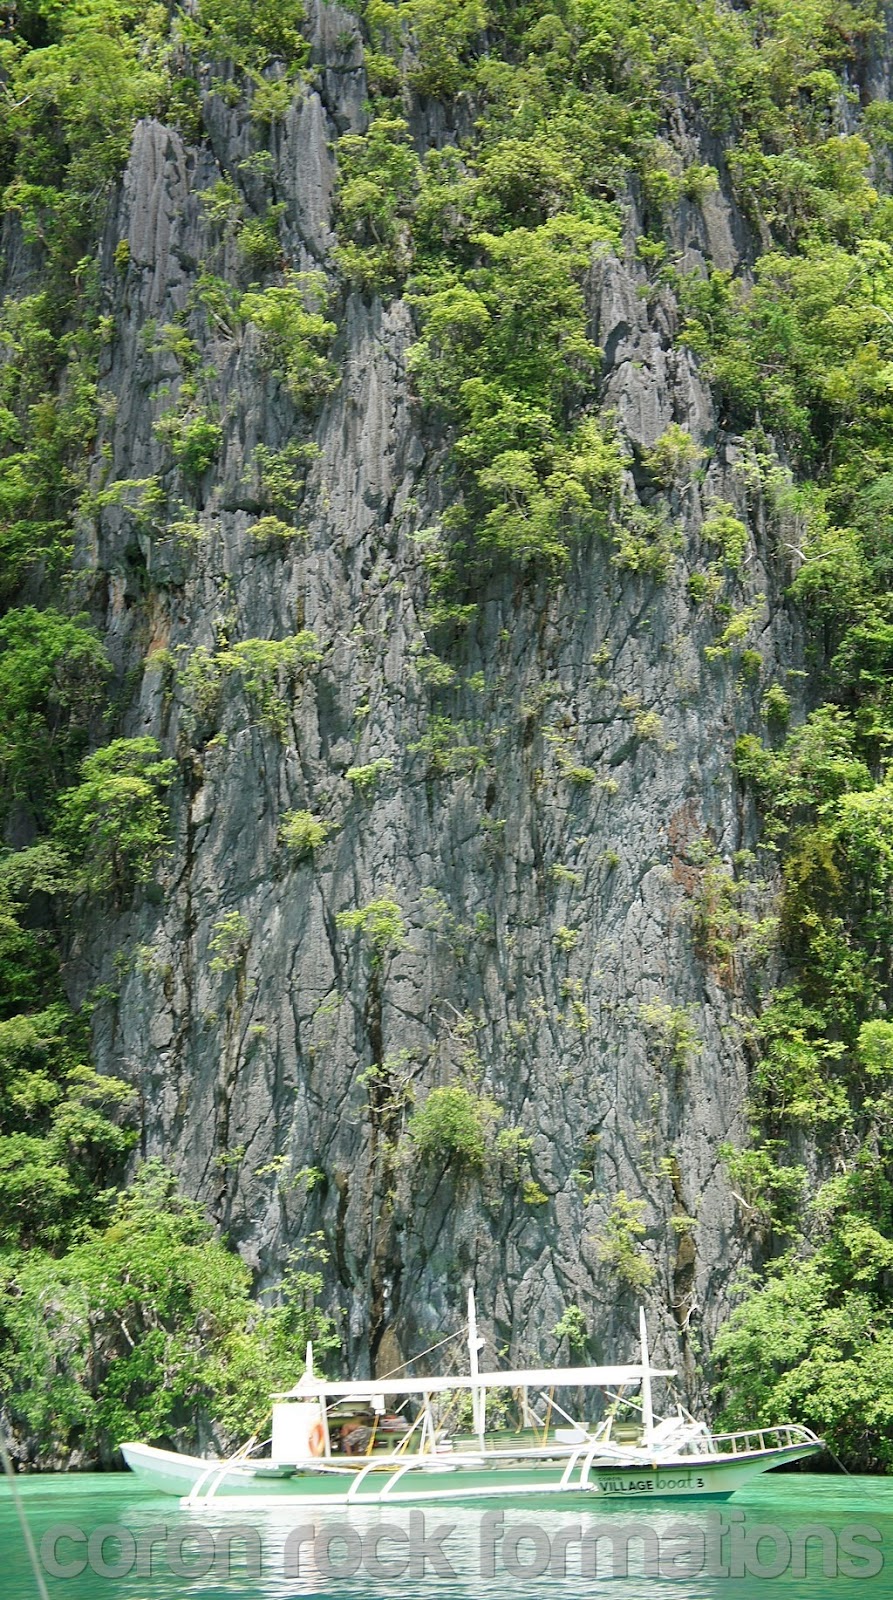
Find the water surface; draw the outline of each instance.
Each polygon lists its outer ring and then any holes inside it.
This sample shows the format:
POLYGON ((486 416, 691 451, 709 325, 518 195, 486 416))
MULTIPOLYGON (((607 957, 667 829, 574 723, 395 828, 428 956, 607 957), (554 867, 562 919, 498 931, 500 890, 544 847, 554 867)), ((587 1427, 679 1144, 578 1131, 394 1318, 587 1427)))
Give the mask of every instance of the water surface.
MULTIPOLYGON (((520 1600, 521 1596, 571 1600, 604 1592, 613 1600, 746 1600, 764 1593, 769 1600, 880 1600, 893 1595, 893 1479, 776 1473, 729 1501, 645 1501, 600 1506, 590 1497, 539 1503, 445 1505, 417 1510, 402 1506, 332 1511, 294 1507, 182 1510, 175 1499, 142 1492, 128 1473, 20 1477, 17 1481, 37 1546, 43 1541, 43 1575, 50 1600, 200 1600, 229 1595, 246 1600, 328 1597, 356 1600, 410 1595, 429 1600, 520 1600)), ((0 1483, 0 1600, 37 1600, 39 1589, 28 1561, 9 1486, 0 1483)))

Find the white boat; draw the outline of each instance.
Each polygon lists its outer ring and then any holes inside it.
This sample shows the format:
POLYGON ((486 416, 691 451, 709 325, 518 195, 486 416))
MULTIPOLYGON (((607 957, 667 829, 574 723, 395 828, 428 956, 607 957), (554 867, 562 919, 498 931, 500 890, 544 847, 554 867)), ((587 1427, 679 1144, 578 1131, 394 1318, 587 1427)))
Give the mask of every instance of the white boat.
POLYGON ((479 1371, 474 1296, 469 1290, 469 1374, 334 1382, 315 1376, 309 1345, 305 1372, 292 1390, 273 1396, 271 1438, 259 1444, 253 1439, 227 1460, 209 1460, 130 1442, 120 1445, 126 1463, 149 1489, 181 1497, 182 1506, 202 1508, 215 1500, 328 1507, 576 1495, 611 1499, 727 1497, 767 1470, 817 1454, 825 1445, 810 1429, 794 1424, 718 1435, 683 1410, 656 1419, 652 1401, 652 1382, 676 1375, 651 1368, 644 1312, 640 1312, 641 1359, 639 1364, 479 1371), (487 1426, 487 1402, 504 1410, 508 1397, 518 1406, 519 1426, 487 1426), (588 1424, 586 1397, 597 1390, 609 1400, 606 1415, 596 1424, 588 1424), (632 1427, 618 1419, 623 1406, 634 1407, 639 1419, 632 1427), (455 1415, 470 1401, 470 1427, 455 1415), (253 1454, 270 1446, 269 1458, 253 1454))

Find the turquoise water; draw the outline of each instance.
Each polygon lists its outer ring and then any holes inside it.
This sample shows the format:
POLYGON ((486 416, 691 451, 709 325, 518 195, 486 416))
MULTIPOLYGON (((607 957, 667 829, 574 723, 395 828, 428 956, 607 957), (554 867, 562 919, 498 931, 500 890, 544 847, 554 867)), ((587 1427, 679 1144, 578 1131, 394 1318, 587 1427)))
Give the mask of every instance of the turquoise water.
MULTIPOLYGON (((175 1499, 142 1493, 128 1474, 18 1478, 17 1482, 36 1544, 43 1542, 43 1573, 49 1600, 203 1600, 214 1595, 264 1600, 337 1596, 351 1600, 410 1595, 426 1600, 519 1600, 524 1595, 567 1600, 607 1591, 614 1600, 740 1600, 780 1594, 787 1600, 880 1600, 893 1595, 893 1480, 777 1474, 726 1502, 643 1502, 604 1507, 582 1499, 539 1504, 473 1505, 330 1512, 289 1508, 184 1512, 175 1499)), ((40 1592, 29 1565, 9 1486, 0 1484, 0 1600, 35 1600, 40 1592)))

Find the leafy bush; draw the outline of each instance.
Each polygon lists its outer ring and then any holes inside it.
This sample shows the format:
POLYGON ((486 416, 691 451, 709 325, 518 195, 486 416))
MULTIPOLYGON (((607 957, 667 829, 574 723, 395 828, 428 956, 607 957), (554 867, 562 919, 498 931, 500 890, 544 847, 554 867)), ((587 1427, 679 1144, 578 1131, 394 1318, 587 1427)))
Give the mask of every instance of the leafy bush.
POLYGON ((772 993, 753 1031, 764 1049, 754 1075, 758 1110, 775 1124, 793 1123, 813 1127, 824 1124, 842 1130, 852 1122, 844 1078, 838 1067, 845 1048, 842 1042, 828 1037, 831 1032, 823 1009, 807 1005, 795 987, 787 987, 772 993))
POLYGON ((273 515, 265 515, 252 524, 248 531, 251 539, 259 545, 271 545, 294 539, 298 531, 293 525, 286 523, 273 515))
POLYGON ((417 93, 446 97, 460 89, 468 76, 471 43, 483 34, 489 19, 485 0, 406 0, 398 5, 382 0, 372 0, 365 9, 372 36, 378 43, 387 42, 397 49, 405 42, 409 47, 408 81, 417 93))
POLYGON ((638 1009, 638 1018, 651 1036, 660 1054, 665 1055, 678 1074, 685 1072, 703 1051, 703 1045, 692 1020, 691 1007, 675 1007, 660 998, 640 1005, 638 1009))
POLYGON ((334 257, 343 272, 362 287, 382 289, 404 273, 409 263, 409 231, 406 221, 419 180, 420 167, 410 140, 408 125, 402 117, 384 115, 373 119, 364 135, 344 134, 337 145, 338 177, 337 202, 340 241, 334 257))
POLYGON ((427 756, 431 773, 442 775, 478 772, 486 768, 488 756, 488 745, 475 743, 468 737, 471 731, 465 723, 457 723, 446 717, 436 716, 430 719, 428 730, 417 740, 411 741, 407 747, 409 753, 422 752, 427 756))
POLYGON ((12 69, 11 93, 5 115, 8 134, 16 145, 16 174, 6 196, 6 206, 21 210, 29 228, 59 252, 73 232, 80 235, 101 220, 106 187, 126 159, 134 121, 156 109, 165 84, 161 64, 167 18, 157 7, 144 24, 142 40, 135 37, 133 8, 121 0, 72 0, 71 4, 45 10, 43 20, 51 39, 40 48, 19 51, 6 45, 5 65, 12 69))
POLYGON ((758 919, 745 908, 748 896, 758 894, 766 887, 761 883, 753 883, 738 875, 726 865, 707 837, 693 842, 689 852, 692 863, 698 870, 691 896, 691 912, 693 943, 697 954, 719 981, 731 985, 739 978, 747 964, 764 957, 777 945, 778 917, 772 914, 758 919))
MULTIPOLYGON (((209 222, 216 227, 231 231, 242 221, 243 205, 239 190, 231 178, 223 177, 199 194, 199 201, 209 222)), ((207 303, 209 290, 213 296, 212 303, 219 298, 220 291, 214 295, 205 275, 196 286, 203 303, 207 303)))
POLYGON ((188 477, 199 480, 217 460, 223 440, 223 431, 221 425, 205 414, 189 414, 169 413, 156 424, 155 432, 168 442, 174 459, 188 477))
POLYGON ((735 571, 740 567, 747 547, 747 527, 735 514, 733 506, 725 502, 714 502, 709 508, 701 529, 702 536, 707 542, 720 546, 724 563, 735 571))
POLYGON ((293 515, 304 488, 307 466, 320 455, 318 447, 311 443, 298 443, 293 441, 277 451, 260 444, 256 447, 252 460, 252 465, 257 475, 261 497, 277 512, 285 516, 293 515))
POLYGON ((584 1351, 588 1338, 588 1332, 584 1312, 575 1304, 569 1304, 565 1309, 559 1321, 552 1330, 552 1334, 559 1345, 566 1338, 572 1356, 578 1356, 584 1351))
POLYGON ((166 816, 161 797, 173 781, 177 768, 175 760, 161 758, 158 742, 149 737, 116 740, 85 758, 80 769, 80 782, 60 795, 56 809, 55 836, 69 852, 75 866, 77 886, 92 893, 121 895, 135 883, 147 881, 167 845, 166 816))
POLYGON ((786 726, 790 718, 791 710, 791 702, 790 697, 780 685, 776 683, 770 685, 763 697, 761 703, 761 711, 766 720, 777 728, 786 726))
POLYGON ((376 958, 380 960, 387 950, 398 950, 406 943, 406 933, 401 908, 395 900, 387 895, 383 895, 364 906, 338 913, 335 920, 338 927, 353 932, 360 932, 369 940, 376 958))
POLYGON ((245 68, 261 70, 277 57, 291 67, 302 66, 309 56, 309 42, 302 30, 306 15, 303 0, 200 0, 196 21, 184 24, 184 36, 220 61, 233 60, 245 68))
POLYGON ((769 1140, 745 1149, 737 1149, 728 1142, 719 1145, 719 1154, 726 1167, 733 1190, 745 1214, 745 1223, 755 1227, 768 1238, 772 1235, 796 1235, 799 1227, 800 1209, 806 1189, 807 1175, 805 1167, 798 1164, 782 1164, 775 1158, 786 1155, 786 1146, 784 1140, 769 1140))
MULTIPOLYGON (((239 228, 237 236, 239 252, 249 269, 259 274, 270 272, 283 263, 283 249, 279 234, 279 225, 284 209, 284 203, 269 207, 264 216, 245 220, 239 228)), ((253 105, 258 108, 259 94, 255 93, 253 105)), ((279 86, 267 85, 268 90, 279 86)))
POLYGON ((289 707, 283 698, 282 682, 293 682, 300 673, 322 660, 316 637, 310 630, 302 630, 292 636, 279 640, 247 639, 220 652, 215 661, 223 673, 238 673, 241 677, 245 691, 258 699, 264 720, 279 737, 284 737, 289 707))
POLYGON ((876 1080, 884 1080, 893 1076, 893 1024, 883 1019, 875 1019, 861 1025, 857 1042, 857 1051, 859 1060, 869 1078, 876 1080))
POLYGON ((308 309, 308 302, 324 300, 324 279, 320 273, 289 273, 284 286, 245 294, 241 303, 242 314, 260 329, 269 364, 299 405, 309 405, 325 397, 338 383, 338 372, 326 355, 336 330, 335 324, 326 320, 320 311, 308 309))
POLYGON ((681 486, 688 482, 703 455, 703 451, 699 448, 690 434, 676 423, 672 423, 650 448, 643 452, 643 465, 656 482, 664 487, 681 486))
POLYGON ((789 733, 779 750, 769 750, 751 736, 738 742, 736 760, 740 772, 760 796, 770 836, 784 847, 783 935, 801 970, 806 1001, 822 1012, 830 1005, 834 1018, 833 1032, 849 1047, 854 1046, 858 1029, 883 997, 883 953, 893 935, 893 859, 890 854, 891 790, 887 780, 873 780, 859 725, 848 712, 829 704, 819 708, 789 733))
POLYGON ((704 647, 704 658, 710 662, 730 660, 737 654, 742 662, 747 653, 742 648, 758 621, 763 617, 765 609, 765 595, 759 593, 751 603, 732 614, 715 643, 704 647))
POLYGON ((238 676, 247 695, 257 701, 263 723, 278 738, 284 740, 288 731, 292 693, 301 674, 322 660, 316 637, 310 630, 303 630, 282 640, 247 639, 212 653, 202 646, 188 652, 177 673, 179 681, 201 720, 209 720, 218 710, 221 685, 230 674, 238 676))
POLYGON ((828 450, 844 471, 851 464, 853 439, 872 454, 888 435, 889 421, 878 398, 877 378, 885 360, 892 333, 886 315, 893 293, 893 248, 883 239, 864 238, 850 248, 812 240, 800 257, 770 251, 757 262, 755 286, 748 292, 724 274, 714 272, 707 282, 690 282, 685 289, 691 313, 686 337, 703 356, 715 381, 746 417, 759 410, 762 422, 780 432, 803 464, 816 464, 828 450))
POLYGON ((250 925, 247 918, 239 911, 231 911, 215 922, 208 947, 214 954, 209 964, 211 971, 226 973, 239 968, 244 961, 250 938, 250 925))
POLYGON ((423 1159, 443 1161, 472 1169, 482 1169, 487 1153, 489 1136, 504 1114, 496 1102, 486 1096, 477 1096, 459 1083, 431 1090, 424 1102, 411 1116, 407 1125, 407 1133, 418 1153, 423 1159))
POLYGON ((215 1236, 200 1206, 177 1193, 176 1180, 155 1161, 142 1166, 130 1191, 120 1196, 107 1226, 89 1233, 57 1261, 37 1250, 8 1262, 6 1284, 0 1302, 0 1322, 5 1334, 0 1361, 4 1392, 11 1397, 13 1427, 39 1434, 49 1455, 64 1459, 74 1446, 107 1458, 121 1440, 137 1437, 195 1450, 206 1427, 214 1421, 223 1453, 229 1453, 268 1413, 270 1391, 294 1382, 296 1354, 310 1337, 322 1357, 337 1345, 332 1322, 316 1305, 323 1284, 318 1261, 290 1266, 279 1289, 279 1303, 263 1309, 250 1296, 250 1271, 215 1236))
POLYGON ((299 857, 321 847, 332 830, 332 824, 324 822, 308 810, 293 810, 283 814, 280 823, 280 837, 290 853, 299 857))
POLYGON ((732 1427, 766 1425, 796 1420, 813 1427, 856 1471, 890 1471, 893 1466, 890 1427, 890 1379, 893 1329, 885 1283, 893 1264, 893 1243, 889 1236, 890 1184, 882 1170, 865 1154, 852 1170, 822 1185, 809 1209, 810 1252, 794 1250, 773 1264, 762 1286, 755 1285, 716 1339, 714 1350, 724 1408, 722 1424, 732 1427))
MULTIPOLYGON (((97 418, 96 385, 98 342, 89 324, 75 332, 65 331, 66 300, 60 288, 15 299, 8 296, 0 310, 0 552, 0 594, 8 601, 27 574, 39 565, 51 578, 57 576, 71 549, 70 521, 86 483, 87 449, 95 434, 97 418)), ((81 290, 86 302, 82 312, 89 320, 95 277, 87 272, 81 290)))
POLYGON ((632 1199, 621 1189, 614 1198, 603 1228, 595 1236, 596 1250, 599 1260, 608 1265, 628 1288, 641 1291, 654 1281, 655 1269, 642 1249, 640 1242, 647 1230, 643 1219, 646 1206, 644 1201, 632 1199))
POLYGON ((112 667, 98 635, 84 617, 68 618, 52 608, 40 611, 31 606, 8 612, 0 622, 0 776, 6 807, 13 798, 26 801, 38 816, 45 812, 54 789, 71 777, 103 698, 112 667))
POLYGON ((448 410, 460 428, 455 451, 463 470, 469 516, 473 516, 479 543, 525 561, 533 556, 559 566, 567 561, 569 542, 583 533, 607 528, 607 513, 619 488, 623 456, 610 430, 589 418, 565 435, 559 419, 592 378, 599 355, 586 336, 580 277, 591 261, 595 245, 611 236, 605 228, 560 214, 536 228, 477 234, 472 241, 484 254, 485 266, 418 296, 423 334, 409 358, 421 396, 448 410))
POLYGON ((613 546, 613 563, 619 570, 649 577, 658 582, 664 582, 671 571, 675 552, 681 541, 681 530, 670 521, 664 506, 644 507, 627 497, 620 501, 610 525, 610 535, 613 546))
POLYGON ((352 766, 345 771, 345 779, 357 790, 362 793, 369 793, 375 786, 380 776, 393 769, 393 763, 389 758, 379 757, 372 762, 364 765, 352 766))
POLYGON ((60 1248, 85 1220, 101 1218, 107 1206, 101 1183, 120 1173, 123 1161, 137 1136, 126 1124, 134 1108, 132 1087, 114 1077, 100 1077, 82 1063, 87 1041, 84 1028, 63 1001, 57 1000, 41 1011, 10 1015, 0 1023, 0 1242, 5 1246, 60 1248))

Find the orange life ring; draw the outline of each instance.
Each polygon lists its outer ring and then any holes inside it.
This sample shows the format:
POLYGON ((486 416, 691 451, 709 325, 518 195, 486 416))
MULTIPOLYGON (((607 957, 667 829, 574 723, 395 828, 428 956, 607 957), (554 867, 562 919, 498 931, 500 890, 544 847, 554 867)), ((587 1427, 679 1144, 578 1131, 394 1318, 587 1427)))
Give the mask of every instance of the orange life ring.
POLYGON ((309 1431, 308 1442, 310 1453, 315 1457, 322 1457, 325 1453, 325 1431, 321 1421, 317 1421, 309 1431))

